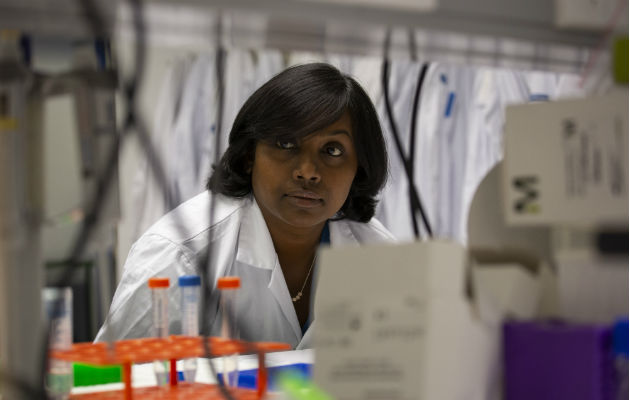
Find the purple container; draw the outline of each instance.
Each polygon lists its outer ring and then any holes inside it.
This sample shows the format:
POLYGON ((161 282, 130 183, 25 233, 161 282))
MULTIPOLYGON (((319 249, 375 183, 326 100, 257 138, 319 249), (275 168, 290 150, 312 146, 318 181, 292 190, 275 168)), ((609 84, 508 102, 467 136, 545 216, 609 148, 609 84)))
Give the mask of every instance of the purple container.
POLYGON ((614 365, 611 347, 611 327, 596 325, 580 325, 551 322, 508 322, 503 326, 505 400, 612 400, 614 395, 614 365))

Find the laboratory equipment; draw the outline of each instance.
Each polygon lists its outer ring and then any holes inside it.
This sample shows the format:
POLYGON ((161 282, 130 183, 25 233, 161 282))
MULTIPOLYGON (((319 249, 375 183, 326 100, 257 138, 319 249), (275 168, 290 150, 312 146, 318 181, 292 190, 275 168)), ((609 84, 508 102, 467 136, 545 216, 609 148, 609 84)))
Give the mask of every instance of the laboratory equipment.
MULTIPOLYGON (((72 292, 71 288, 44 288, 42 292, 42 301, 47 322, 50 326, 49 335, 49 348, 55 350, 67 350, 71 348, 72 344, 72 292)), ((72 364, 67 361, 50 359, 48 365, 45 387, 49 397, 56 400, 61 399, 67 399, 72 388, 73 376, 72 364)))
MULTIPOLYGON (((166 338, 168 335, 168 301, 167 292, 170 282, 168 278, 155 277, 148 280, 148 285, 151 290, 153 321, 153 336, 157 338, 166 338)), ((158 386, 166 384, 167 380, 168 366, 164 360, 154 360, 154 367, 156 379, 158 386)))
MULTIPOLYGON (((222 314, 221 337, 227 339, 239 339, 239 334, 237 321, 236 308, 237 293, 240 286, 240 278, 232 276, 218 278, 217 287, 221 292, 221 310, 222 314)), ((223 380, 223 385, 231 387, 237 387, 239 370, 237 354, 225 355, 222 360, 223 380)))
MULTIPOLYGON (((0 313, 0 371, 8 371, 32 387, 41 388, 39 369, 32 367, 41 363, 41 315, 42 308, 41 295, 43 276, 41 265, 41 223, 43 182, 42 177, 42 150, 43 138, 38 127, 41 121, 41 98, 34 87, 34 76, 22 62, 19 47, 19 33, 0 29, 0 144, 0 233, 0 313)), ((11 384, 0 384, 0 397, 7 399, 21 399, 30 397, 11 384)))
POLYGON ((142 338, 117 341, 110 348, 105 342, 91 343, 75 343, 70 350, 56 350, 52 352, 51 357, 58 360, 72 361, 99 366, 121 364, 124 389, 72 395, 73 400, 121 399, 130 400, 134 398, 150 399, 224 399, 216 385, 200 383, 179 382, 174 368, 170 372, 168 389, 159 386, 139 387, 132 388, 132 363, 148 363, 155 360, 169 360, 171 366, 175 365, 178 359, 205 356, 208 348, 212 357, 220 357, 227 354, 238 353, 253 353, 257 355, 258 363, 258 384, 255 390, 237 388, 230 390, 232 397, 239 400, 264 398, 267 389, 266 382, 267 371, 265 365, 266 353, 291 349, 288 344, 275 342, 248 342, 228 340, 212 337, 205 339, 201 337, 172 336, 165 338, 142 338))
POLYGON ((619 227, 627 229, 628 213, 628 91, 618 89, 606 94, 582 99, 574 99, 534 104, 512 105, 506 108, 505 131, 505 157, 501 179, 503 200, 501 205, 507 226, 524 226, 583 227, 598 230, 604 227, 619 227))
MULTIPOLYGON (((199 276, 195 275, 187 275, 179 277, 178 282, 181 289, 181 304, 182 326, 182 334, 186 336, 199 336, 199 311, 200 285, 201 281, 199 276)), ((184 379, 189 382, 194 382, 197 368, 197 358, 183 359, 184 379)))

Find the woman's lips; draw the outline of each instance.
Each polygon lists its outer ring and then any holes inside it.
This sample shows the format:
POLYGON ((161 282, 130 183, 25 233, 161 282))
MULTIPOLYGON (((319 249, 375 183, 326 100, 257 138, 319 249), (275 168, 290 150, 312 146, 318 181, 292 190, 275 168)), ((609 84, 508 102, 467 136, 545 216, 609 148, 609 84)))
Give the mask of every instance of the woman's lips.
POLYGON ((314 200, 322 200, 322 197, 320 196, 316 193, 311 191, 303 190, 294 190, 296 191, 291 191, 286 195, 292 197, 296 197, 314 200))
POLYGON ((298 190, 296 191, 292 191, 286 194, 286 196, 290 203, 301 208, 312 208, 320 206, 323 202, 322 197, 316 193, 311 191, 298 190))

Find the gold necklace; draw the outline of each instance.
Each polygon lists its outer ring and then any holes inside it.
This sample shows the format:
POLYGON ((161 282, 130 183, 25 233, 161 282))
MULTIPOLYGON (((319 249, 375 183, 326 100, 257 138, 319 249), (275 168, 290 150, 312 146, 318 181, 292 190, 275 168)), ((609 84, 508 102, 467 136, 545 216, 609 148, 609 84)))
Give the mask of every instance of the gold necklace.
POLYGON ((308 273, 306 277, 303 285, 301 289, 296 295, 295 297, 292 297, 292 301, 295 302, 299 300, 302 296, 303 291, 305 287, 311 272, 316 258, 316 256, 314 256, 310 267, 308 273))

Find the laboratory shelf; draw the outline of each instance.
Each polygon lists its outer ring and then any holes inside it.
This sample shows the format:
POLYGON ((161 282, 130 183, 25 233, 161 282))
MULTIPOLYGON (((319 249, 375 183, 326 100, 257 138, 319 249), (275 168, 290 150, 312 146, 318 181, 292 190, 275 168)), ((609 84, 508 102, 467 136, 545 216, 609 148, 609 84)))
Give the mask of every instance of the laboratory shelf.
POLYGON ((200 337, 170 336, 166 338, 144 338, 117 341, 110 346, 106 343, 78 343, 66 350, 52 350, 50 356, 54 359, 98 365, 107 365, 118 364, 122 365, 124 390, 75 395, 70 396, 70 399, 181 399, 222 399, 218 386, 205 384, 178 382, 175 362, 179 359, 208 356, 213 357, 235 354, 257 354, 259 365, 259 385, 255 390, 235 389, 230 391, 235 399, 260 399, 266 394, 267 371, 265 367, 265 353, 290 349, 289 344, 272 342, 250 342, 212 337, 206 338, 200 337), (168 386, 141 388, 132 388, 132 364, 149 362, 157 360, 169 360, 171 368, 168 386))

